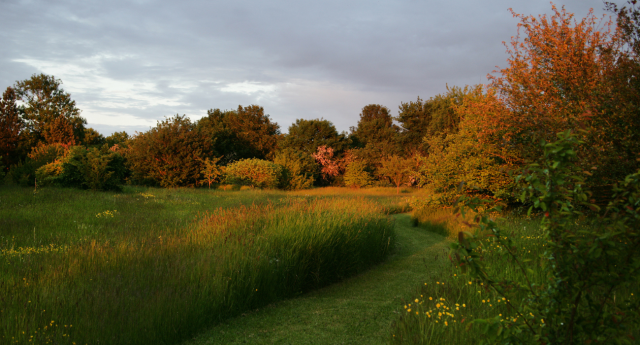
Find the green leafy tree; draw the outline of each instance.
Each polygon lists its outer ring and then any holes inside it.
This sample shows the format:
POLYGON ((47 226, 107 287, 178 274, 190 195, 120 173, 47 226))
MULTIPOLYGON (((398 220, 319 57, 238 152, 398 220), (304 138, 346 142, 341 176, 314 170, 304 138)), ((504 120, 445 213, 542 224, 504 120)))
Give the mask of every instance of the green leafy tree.
POLYGON ((109 136, 106 137, 104 141, 108 146, 110 148, 116 145, 123 148, 127 147, 127 141, 131 139, 131 137, 125 132, 127 131, 122 131, 120 132, 115 132, 109 136))
POLYGON ((201 171, 202 177, 203 175, 203 180, 201 180, 201 183, 207 183, 209 190, 212 184, 224 173, 224 167, 217 164, 222 157, 215 157, 210 159, 208 157, 203 160, 203 168, 201 171))
MULTIPOLYGON (((33 147, 40 143, 47 142, 45 135, 48 131, 59 130, 63 121, 58 119, 61 117, 68 122, 71 129, 74 142, 81 143, 83 138, 86 121, 87 120, 80 116, 80 111, 76 106, 70 95, 61 88, 62 82, 54 77, 43 74, 38 75, 34 74, 30 79, 16 82, 15 89, 18 99, 24 103, 20 106, 23 120, 25 121, 25 130, 24 139, 26 140, 28 147, 33 147), (58 123, 54 124, 57 119, 58 123)), ((55 134, 50 138, 58 138, 55 134)))
POLYGON ((282 149, 289 148, 311 155, 315 153, 320 146, 325 146, 333 148, 334 153, 338 155, 348 148, 350 143, 345 134, 339 134, 332 122, 322 119, 315 119, 309 120, 301 119, 297 119, 296 122, 289 127, 288 134, 284 135, 278 146, 282 149))
POLYGON ((290 148, 279 150, 274 159, 274 163, 283 167, 281 182, 281 188, 289 190, 295 190, 311 188, 315 180, 318 176, 318 165, 313 157, 306 153, 290 148))
POLYGON ((359 188, 366 187, 372 184, 373 178, 365 162, 361 160, 354 160, 347 165, 346 170, 344 176, 344 182, 345 186, 355 188, 359 188))
MULTIPOLYGON (((13 88, 8 87, 3 94, 0 103, 0 155, 7 166, 13 165, 18 163, 22 157, 19 151, 20 145, 20 139, 21 133, 24 127, 24 123, 20 116, 19 108, 16 102, 17 96, 13 88)), ((3 168, 3 174, 5 169, 3 168)))
POLYGON ((393 155, 382 160, 381 167, 377 171, 378 174, 391 180, 391 182, 395 184, 397 188, 397 194, 399 194, 401 185, 409 183, 409 180, 412 175, 412 170, 414 161, 410 158, 406 159, 401 157, 397 155, 393 155))
POLYGON ((163 187, 196 186, 200 177, 203 166, 202 160, 212 155, 211 137, 209 133, 198 128, 185 116, 178 115, 158 122, 157 126, 144 133, 139 133, 128 141, 128 147, 123 150, 128 166, 132 173, 133 182, 152 185, 156 184, 163 187))
POLYGON ((240 106, 234 111, 222 111, 218 109, 209 110, 208 115, 198 121, 198 127, 202 130, 208 132, 213 142, 215 154, 224 156, 222 163, 227 164, 233 161, 245 158, 271 159, 275 153, 278 141, 281 135, 278 124, 271 121, 269 115, 265 115, 262 107, 255 105, 251 105, 246 107, 240 106))
POLYGON ((46 170, 52 171, 56 169, 55 176, 50 176, 56 184, 68 187, 96 190, 112 190, 119 191, 127 173, 124 163, 124 159, 121 154, 109 150, 105 144, 102 148, 92 147, 88 149, 82 146, 75 146, 70 148, 66 156, 62 159, 45 167, 52 166, 46 170))
POLYGON ((275 189, 279 185, 282 172, 282 166, 269 161, 253 158, 248 159, 243 159, 227 165, 225 171, 227 182, 232 184, 249 185, 253 187, 275 189))
POLYGON ((500 210, 498 206, 481 213, 488 201, 475 198, 461 198, 461 204, 479 213, 480 229, 477 236, 462 232, 457 243, 451 245, 461 265, 473 276, 506 300, 515 317, 509 318, 497 317, 473 321, 487 336, 487 344, 586 344, 595 343, 632 344, 632 334, 640 327, 639 300, 621 292, 636 291, 639 283, 640 257, 637 253, 640 243, 640 171, 627 177, 614 188, 614 194, 605 214, 586 227, 576 227, 577 218, 584 220, 583 210, 587 208, 598 211, 598 207, 590 203, 588 191, 584 189, 586 173, 577 165, 579 146, 585 143, 570 131, 558 133, 558 141, 543 144, 544 158, 541 164, 530 164, 525 174, 516 177, 523 187, 521 201, 531 203, 530 213, 535 207, 543 212, 542 225, 546 250, 540 257, 541 266, 536 262, 524 262, 509 238, 500 231, 500 226, 487 215, 500 210), (510 261, 523 276, 520 280, 507 280, 487 274, 486 265, 479 252, 477 240, 484 234, 510 257, 510 261), (534 280, 535 273, 533 269, 542 270, 541 281, 534 280))

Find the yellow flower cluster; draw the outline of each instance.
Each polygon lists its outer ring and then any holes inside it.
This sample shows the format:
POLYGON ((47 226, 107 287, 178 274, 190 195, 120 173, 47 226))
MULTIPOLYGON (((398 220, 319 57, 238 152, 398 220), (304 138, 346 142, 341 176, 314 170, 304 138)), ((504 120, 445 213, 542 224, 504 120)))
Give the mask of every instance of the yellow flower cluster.
POLYGON ((118 214, 117 210, 113 210, 113 211, 108 210, 101 213, 99 213, 95 216, 98 218, 111 218, 116 217, 114 216, 118 214))
POLYGON ((64 252, 69 248, 66 245, 60 246, 53 244, 49 244, 48 246, 32 247, 19 247, 16 249, 12 248, 6 249, 0 249, 0 256, 10 257, 26 255, 35 254, 44 254, 49 253, 64 252))

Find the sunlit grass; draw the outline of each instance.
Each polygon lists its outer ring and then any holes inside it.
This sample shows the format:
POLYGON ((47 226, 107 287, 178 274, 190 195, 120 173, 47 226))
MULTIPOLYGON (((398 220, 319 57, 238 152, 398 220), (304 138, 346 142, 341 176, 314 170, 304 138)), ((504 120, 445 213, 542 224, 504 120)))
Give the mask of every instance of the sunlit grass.
POLYGON ((131 188, 121 194, 88 192, 62 189, 44 189, 34 196, 29 190, 10 187, 0 191, 0 215, 4 225, 0 231, 0 343, 74 343, 141 344, 174 343, 226 318, 254 308, 335 282, 362 271, 384 259, 394 244, 393 221, 382 213, 386 206, 363 197, 307 197, 279 192, 139 189, 131 188))

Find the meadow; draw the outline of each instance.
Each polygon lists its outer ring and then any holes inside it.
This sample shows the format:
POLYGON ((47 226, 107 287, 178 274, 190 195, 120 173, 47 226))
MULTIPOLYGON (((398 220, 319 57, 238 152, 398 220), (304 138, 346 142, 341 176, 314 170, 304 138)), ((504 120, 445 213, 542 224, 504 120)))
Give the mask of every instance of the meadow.
POLYGON ((395 244, 393 221, 385 213, 407 211, 397 197, 376 195, 375 189, 360 196, 347 194, 339 196, 334 192, 288 193, 276 191, 219 191, 200 189, 154 189, 127 187, 123 193, 96 192, 57 188, 45 188, 37 191, 5 185, 0 191, 0 336, 3 343, 110 344, 165 344, 176 343, 217 322, 272 302, 299 295, 359 273, 384 260, 395 244))

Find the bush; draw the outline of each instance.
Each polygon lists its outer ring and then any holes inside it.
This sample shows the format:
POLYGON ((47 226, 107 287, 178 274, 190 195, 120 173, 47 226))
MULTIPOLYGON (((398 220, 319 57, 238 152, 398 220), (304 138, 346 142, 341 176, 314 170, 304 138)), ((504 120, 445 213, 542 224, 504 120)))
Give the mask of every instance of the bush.
POLYGON ((121 190, 120 184, 122 183, 126 174, 126 169, 124 165, 124 159, 120 154, 108 150, 106 144, 101 149, 93 148, 87 149, 77 146, 72 148, 63 163, 62 168, 63 172, 59 178, 59 183, 64 186, 95 190, 121 190))
POLYGON ((361 161, 357 160, 348 164, 344 176, 344 182, 345 186, 358 188, 370 186, 373 181, 371 174, 367 169, 367 165, 361 161))
POLYGON ((295 190, 311 188, 318 173, 318 166, 314 159, 309 155, 290 148, 286 148, 275 155, 274 163, 282 166, 283 168, 282 176, 280 186, 282 189, 295 190))
POLYGON ((203 159, 212 155, 212 139, 206 130, 197 128, 186 116, 176 116, 160 122, 153 128, 145 133, 140 133, 127 142, 128 147, 123 149, 128 167, 132 170, 132 182, 149 185, 159 185, 163 187, 196 186, 204 166, 203 159))
POLYGON ((264 160, 252 158, 250 159, 243 159, 230 164, 226 168, 226 182, 232 184, 245 185, 249 185, 253 187, 264 188, 277 188, 281 177, 283 168, 280 165, 264 160))
POLYGON ((34 186, 37 178, 38 178, 38 183, 44 182, 44 184, 51 183, 51 176, 57 170, 52 167, 41 172, 41 177, 37 177, 37 171, 42 167, 64 157, 65 153, 65 146, 59 143, 46 145, 42 144, 32 148, 25 161, 11 167, 9 174, 12 180, 17 184, 23 186, 34 186), (48 181, 41 181, 41 178, 45 178, 48 181))
MULTIPOLYGON (((558 133, 558 141, 543 145, 545 159, 542 164, 531 164, 525 173, 516 179, 524 186, 520 200, 532 203, 529 212, 535 207, 544 213, 541 224, 544 251, 537 259, 524 258, 524 251, 517 251, 512 241, 488 215, 476 216, 481 221, 479 234, 487 234, 493 246, 499 248, 521 274, 520 282, 511 278, 501 280, 488 274, 479 245, 479 238, 470 234, 468 240, 461 235, 458 242, 451 245, 460 266, 470 270, 470 274, 507 301, 516 318, 502 320, 502 315, 473 321, 489 339, 490 343, 515 344, 535 343, 542 344, 584 344, 595 343, 628 344, 640 325, 639 304, 632 292, 637 292, 639 280, 640 258, 637 253, 640 241, 640 172, 630 175, 613 189, 615 193, 606 213, 594 221, 593 226, 576 226, 578 219, 585 219, 582 210, 588 208, 598 212, 598 207, 588 202, 590 192, 583 190, 585 172, 578 168, 577 154, 579 145, 584 143, 573 132, 558 133), (537 283, 535 277, 542 277, 541 283, 537 283)), ((485 207, 488 201, 463 198, 461 202, 475 210, 485 207)))

